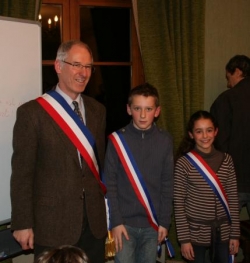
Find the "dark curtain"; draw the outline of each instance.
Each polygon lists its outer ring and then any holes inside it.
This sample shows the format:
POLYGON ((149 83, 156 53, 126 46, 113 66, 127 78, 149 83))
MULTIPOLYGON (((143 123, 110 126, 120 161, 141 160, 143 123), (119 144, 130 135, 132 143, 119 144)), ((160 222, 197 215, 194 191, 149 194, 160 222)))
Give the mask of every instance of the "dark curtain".
MULTIPOLYGON (((174 140, 174 148, 177 149, 184 134, 186 124, 191 114, 196 111, 204 108, 204 50, 205 46, 204 42, 205 34, 205 0, 132 0, 133 4, 133 9, 141 51, 146 81, 155 86, 159 90, 161 109, 161 114, 157 124, 172 133, 174 140)), ((176 253, 175 259, 179 260, 183 259, 180 253, 180 248, 177 241, 174 216, 173 215, 169 236, 176 253)))
POLYGON ((42 0, 1 0, 0 3, 0 15, 3 16, 15 18, 26 19, 36 21, 38 20, 38 16, 42 0))
POLYGON ((204 100, 204 41, 205 33, 204 29, 205 25, 205 0, 137 0, 137 6, 138 35, 140 39, 141 49, 146 81, 154 85, 159 91, 162 110, 158 123, 162 127, 170 131, 174 138, 175 148, 177 148, 184 132, 185 125, 191 114, 195 111, 203 108, 204 100))

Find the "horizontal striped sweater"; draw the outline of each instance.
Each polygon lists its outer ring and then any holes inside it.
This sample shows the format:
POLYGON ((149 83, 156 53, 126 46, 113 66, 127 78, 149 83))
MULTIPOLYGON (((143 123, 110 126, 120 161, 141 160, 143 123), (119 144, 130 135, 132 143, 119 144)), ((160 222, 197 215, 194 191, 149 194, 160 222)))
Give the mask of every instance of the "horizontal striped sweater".
MULTIPOLYGON (((240 235, 239 216, 238 198, 236 182, 236 177, 233 162, 231 156, 226 153, 216 173, 227 195, 232 222, 230 225, 225 211, 219 199, 202 176, 196 169, 187 159, 185 156, 180 157, 177 161, 174 174, 174 203, 176 226, 178 239, 180 243, 184 243, 191 242, 192 244, 208 246, 211 244, 211 236, 212 226, 216 227, 220 227, 222 241, 227 241, 230 239, 239 239, 240 235)), ((213 149, 215 154, 220 152, 213 149)), ((208 164, 210 162, 206 160, 208 164)))

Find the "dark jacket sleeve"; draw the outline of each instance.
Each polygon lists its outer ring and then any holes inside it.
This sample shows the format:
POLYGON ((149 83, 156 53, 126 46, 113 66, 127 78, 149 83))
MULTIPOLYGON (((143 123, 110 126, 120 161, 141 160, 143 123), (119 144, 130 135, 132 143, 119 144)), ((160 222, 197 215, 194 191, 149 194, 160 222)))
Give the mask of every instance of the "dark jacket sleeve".
POLYGON ((231 121, 232 115, 229 99, 227 95, 227 94, 229 90, 228 90, 224 92, 215 100, 210 109, 210 113, 213 115, 216 120, 218 124, 218 133, 215 142, 215 147, 219 150, 223 151, 224 152, 228 152, 231 129, 232 119, 231 121))

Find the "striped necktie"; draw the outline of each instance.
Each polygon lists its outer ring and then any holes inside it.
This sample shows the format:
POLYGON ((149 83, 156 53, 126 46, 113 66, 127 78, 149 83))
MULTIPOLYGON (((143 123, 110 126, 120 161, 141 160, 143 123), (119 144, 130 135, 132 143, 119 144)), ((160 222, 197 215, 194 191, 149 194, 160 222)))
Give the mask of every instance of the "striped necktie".
POLYGON ((74 107, 74 112, 76 112, 76 113, 79 117, 82 122, 84 122, 83 119, 82 115, 80 111, 79 106, 77 101, 74 101, 72 102, 75 108, 74 107))
MULTIPOLYGON (((80 111, 78 102, 76 101, 71 102, 73 103, 74 107, 74 112, 79 116, 80 120, 84 123, 82 115, 80 111)), ((83 158, 79 151, 78 152, 80 160, 80 164, 82 168, 83 161, 83 158)))

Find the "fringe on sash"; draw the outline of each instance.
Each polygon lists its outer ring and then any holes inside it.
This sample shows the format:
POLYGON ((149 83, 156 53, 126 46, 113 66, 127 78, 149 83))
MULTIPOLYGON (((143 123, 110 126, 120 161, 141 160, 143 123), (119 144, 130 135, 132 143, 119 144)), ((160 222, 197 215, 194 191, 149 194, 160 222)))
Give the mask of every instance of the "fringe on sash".
POLYGON ((108 235, 106 239, 105 248, 105 257, 106 259, 111 258, 115 256, 115 244, 114 240, 112 236, 112 234, 110 230, 108 230, 108 235))

